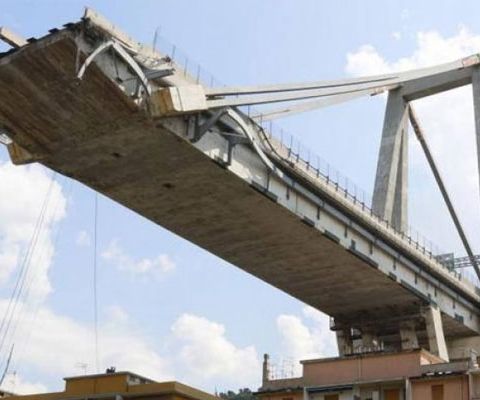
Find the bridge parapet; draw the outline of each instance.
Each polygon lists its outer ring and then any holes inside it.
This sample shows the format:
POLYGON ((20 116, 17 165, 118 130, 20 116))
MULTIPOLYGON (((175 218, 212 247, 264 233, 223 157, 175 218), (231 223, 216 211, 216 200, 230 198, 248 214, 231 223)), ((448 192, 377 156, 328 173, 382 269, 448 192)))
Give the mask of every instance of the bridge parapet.
MULTIPOLYGON (((349 191, 348 184, 342 185, 338 179, 332 179, 329 173, 325 173, 303 158, 290 147, 272 135, 267 133, 266 139, 270 143, 266 147, 268 152, 269 145, 271 145, 271 151, 270 153, 273 158, 278 157, 288 165, 292 166, 304 177, 316 185, 324 190, 339 203, 361 215, 364 220, 367 221, 380 231, 385 233, 391 239, 414 252, 421 255, 422 259, 427 260, 429 264, 449 275, 454 279, 467 285, 474 293, 476 286, 475 281, 472 281, 468 278, 464 277, 451 266, 449 261, 438 256, 443 254, 436 245, 418 234, 412 234, 412 228, 410 228, 408 233, 396 228, 383 218, 375 214, 370 204, 364 200, 364 196, 360 197, 354 192, 349 191)), ((461 262, 465 263, 469 260, 463 257, 461 262)))

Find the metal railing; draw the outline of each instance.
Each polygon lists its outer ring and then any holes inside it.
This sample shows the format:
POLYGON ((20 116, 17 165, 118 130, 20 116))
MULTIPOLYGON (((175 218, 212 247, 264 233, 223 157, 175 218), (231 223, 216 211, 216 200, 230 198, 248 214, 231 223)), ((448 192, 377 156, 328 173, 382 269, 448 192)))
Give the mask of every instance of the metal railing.
POLYGON ((324 160, 315 154, 308 148, 302 145, 297 139, 275 124, 268 122, 260 124, 270 140, 275 142, 287 160, 308 173, 312 178, 320 180, 324 184, 331 187, 335 192, 340 193, 354 208, 367 214, 382 226, 393 231, 395 235, 413 246, 427 257, 435 261, 453 276, 460 280, 466 280, 475 285, 479 285, 478 279, 473 272, 465 269, 461 270, 455 270, 450 261, 442 257, 446 252, 409 224, 407 230, 400 230, 391 225, 388 221, 376 214, 372 208, 372 196, 353 182, 324 160))
POLYGON ((163 56, 167 56, 172 62, 182 69, 182 72, 185 77, 192 78, 198 84, 202 84, 208 87, 215 87, 226 86, 217 79, 208 71, 174 44, 170 42, 165 38, 161 36, 158 36, 155 45, 155 50, 158 50, 163 56))

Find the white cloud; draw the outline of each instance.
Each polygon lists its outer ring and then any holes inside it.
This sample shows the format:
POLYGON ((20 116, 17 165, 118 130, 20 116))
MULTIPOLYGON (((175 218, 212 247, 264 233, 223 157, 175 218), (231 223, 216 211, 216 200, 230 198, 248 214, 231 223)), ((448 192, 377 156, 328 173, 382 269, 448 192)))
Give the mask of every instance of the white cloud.
MULTIPOLYGON (((54 253, 54 239, 56 224, 65 216, 66 200, 58 183, 51 184, 50 176, 44 168, 36 165, 20 167, 0 162, 0 181, 4 195, 0 197, 0 284, 12 286, 11 281, 17 272, 25 251, 32 238, 46 194, 51 191, 44 217, 44 222, 31 257, 30 271, 25 283, 25 292, 31 290, 27 303, 20 301, 17 306, 14 321, 0 353, 3 358, 15 342, 11 371, 21 367, 48 381, 61 383, 59 377, 78 373, 76 365, 80 362, 88 363, 88 372, 94 372, 94 332, 92 327, 67 316, 58 314, 41 304, 52 289, 48 276, 54 253), (32 329, 36 321, 38 326, 32 329)), ((119 307, 113 307, 108 310, 107 320, 100 326, 100 370, 113 364, 120 369, 130 369, 154 378, 163 379, 172 378, 166 362, 145 339, 141 337, 128 321, 128 315, 119 307)), ((25 380, 26 376, 10 373, 3 384, 5 390, 13 390, 19 393, 43 392, 48 388, 42 383, 25 380)), ((133 266, 143 271, 167 271, 173 268, 170 260, 160 256, 154 260, 142 260, 133 266)), ((76 243, 86 245, 90 239, 85 232, 80 232, 76 243)), ((110 254, 119 257, 123 267, 128 267, 129 258, 120 252, 110 254)), ((0 303, 0 315, 5 315, 8 301, 4 298, 0 303)))
MULTIPOLYGON (((138 324, 134 322, 122 307, 112 306, 106 309, 99 328, 99 371, 112 365, 120 369, 127 369, 159 380, 172 379, 175 372, 185 377, 186 383, 194 383, 207 388, 205 380, 211 379, 208 389, 212 390, 218 382, 228 388, 232 385, 242 386, 259 382, 261 375, 260 361, 253 346, 237 347, 225 337, 225 327, 201 317, 185 314, 176 320, 171 331, 158 342, 152 343, 139 333, 138 324), (160 355, 158 348, 162 349, 164 353, 160 355)), ((66 200, 58 183, 53 183, 50 202, 45 217, 46 223, 37 241, 37 251, 32 259, 32 272, 37 292, 35 302, 18 304, 15 328, 9 335, 0 353, 3 358, 15 341, 11 370, 2 387, 21 393, 43 392, 49 390, 62 389, 59 377, 79 374, 79 364, 87 364, 87 373, 95 372, 94 330, 91 325, 66 315, 59 314, 50 308, 42 305, 42 301, 52 289, 47 275, 54 253, 53 237, 57 223, 65 216, 66 200), (53 386, 47 388, 45 381, 53 386)), ((0 181, 7 196, 0 197, 0 284, 10 284, 24 249, 30 240, 39 214, 44 196, 50 184, 48 173, 39 166, 15 167, 8 163, 0 163, 0 181)), ((104 259, 113 264, 119 269, 139 276, 159 278, 176 268, 169 255, 161 254, 153 258, 136 259, 125 252, 116 241, 112 241, 102 255, 104 259)), ((91 243, 88 232, 80 231, 75 244, 83 246, 91 243)), ((8 299, 0 299, 0 315, 5 315, 8 299)))
MULTIPOLYGON (((18 366, 36 371, 46 378, 50 377, 54 381, 61 385, 60 377, 79 374, 78 363, 87 363, 87 373, 96 373, 95 365, 94 330, 92 326, 82 323, 64 315, 60 315, 45 307, 41 307, 36 317, 31 312, 19 328, 12 366, 12 372, 18 366), (37 329, 32 329, 32 323, 35 319, 39 321, 37 329)), ((135 324, 130 321, 126 311, 117 306, 107 308, 106 320, 99 326, 99 371, 103 371, 107 366, 116 366, 118 370, 130 370, 160 380, 171 379, 173 375, 166 360, 139 334, 135 324)), ((6 301, 1 301, 0 310, 4 311, 6 307, 6 301)), ((53 389, 61 389, 60 386, 53 389)))
POLYGON ((102 257, 106 260, 115 265, 118 270, 128 272, 136 276, 145 276, 150 275, 157 279, 161 279, 165 274, 174 270, 176 266, 172 259, 166 254, 161 254, 153 258, 149 258, 135 259, 126 253, 118 244, 117 240, 112 240, 102 254, 102 257))
MULTIPOLYGON (((480 204, 474 128, 474 122, 471 87, 465 87, 413 102, 424 129, 429 143, 462 221, 477 251, 480 252, 480 237, 477 233, 480 225, 480 204)), ((418 32, 416 38, 416 46, 410 55, 393 60, 388 60, 371 44, 365 45, 347 55, 346 72, 353 75, 371 75, 419 68, 447 62, 477 53, 480 48, 480 36, 473 33, 464 27, 460 27, 455 35, 446 38, 436 31, 418 32)), ((463 252, 438 191, 434 185, 432 176, 424 160, 424 156, 413 135, 411 135, 411 173, 412 181, 410 187, 411 223, 425 233, 445 251, 463 252)))
POLYGON ((172 326, 172 334, 180 348, 178 356, 184 368, 192 375, 191 379, 193 383, 204 384, 205 380, 213 380, 240 387, 255 387, 259 385, 261 378, 261 365, 256 351, 253 346, 237 347, 226 337, 225 327, 219 323, 213 322, 203 317, 190 314, 182 314, 172 326))
POLYGON ((385 60, 372 45, 368 44, 362 46, 355 52, 347 54, 347 59, 346 72, 349 74, 362 76, 363 75, 371 75, 388 72, 389 66, 385 60))
POLYGON ((65 216, 66 200, 58 183, 54 182, 49 190, 51 180, 45 169, 35 165, 25 167, 13 166, 10 162, 0 162, 0 182, 4 195, 0 196, 0 286, 8 283, 13 273, 18 271, 19 266, 24 258, 28 246, 31 241, 34 245, 30 258, 30 269, 26 281, 30 283, 33 279, 36 284, 28 286, 32 297, 41 300, 52 290, 48 277, 48 271, 54 255, 53 232, 57 223, 65 216), (48 206, 45 211, 42 227, 36 239, 32 240, 46 194, 50 192, 48 206))
POLYGON ((108 317, 108 320, 117 324, 123 324, 128 323, 130 318, 127 312, 121 307, 117 305, 113 305, 106 308, 106 313, 108 317))
POLYGON ((335 335, 330 331, 329 324, 329 317, 309 306, 305 306, 302 311, 303 318, 295 315, 289 315, 283 314, 277 317, 277 328, 281 337, 281 348, 284 356, 293 358, 296 373, 300 373, 300 360, 336 355, 337 351, 335 335))
POLYGON ((76 244, 81 247, 87 247, 91 245, 91 240, 90 235, 84 230, 82 230, 78 232, 76 239, 76 244))
MULTIPOLYGON (((114 366, 119 370, 129 370, 160 381, 165 380, 180 379, 191 385, 211 391, 216 387, 222 386, 226 389, 258 386, 261 378, 261 365, 254 346, 238 347, 227 338, 224 326, 200 316, 189 314, 182 314, 172 325, 169 333, 152 343, 139 333, 138 325, 122 307, 114 305, 106 308, 99 329, 99 371, 103 371, 106 367, 114 366), (162 348, 162 353, 158 352, 158 347, 162 348)), ((90 325, 56 313, 47 307, 41 307, 35 319, 32 311, 27 315, 19 329, 11 370, 16 372, 18 365, 22 368, 19 372, 26 370, 40 375, 45 381, 54 382, 56 386, 48 387, 49 391, 63 389, 59 377, 80 374, 79 365, 87 364, 86 373, 95 373, 94 328, 90 325), (32 329, 32 323, 36 318, 39 326, 32 329)), ((28 383, 10 374, 3 385, 20 393, 46 391, 47 387, 40 383, 28 383)), ((0 302, 0 313, 5 310, 7 301, 0 302)))
POLYGON ((392 32, 392 35, 393 39, 397 40, 397 41, 401 40, 402 36, 402 33, 399 31, 396 31, 392 32))
POLYGON ((364 45, 355 51, 347 53, 347 59, 346 70, 349 74, 361 76, 400 71, 430 66, 455 60, 465 56, 477 53, 480 48, 480 36, 472 33, 465 27, 461 27, 456 35, 448 38, 443 37, 439 32, 435 31, 418 32, 416 36, 417 40, 417 44, 411 55, 391 61, 386 60, 376 49, 373 45, 369 44, 364 45))
POLYGON ((25 395, 28 394, 44 393, 48 391, 48 387, 41 383, 35 383, 27 381, 17 374, 8 374, 2 386, 2 390, 8 391, 15 394, 25 395))

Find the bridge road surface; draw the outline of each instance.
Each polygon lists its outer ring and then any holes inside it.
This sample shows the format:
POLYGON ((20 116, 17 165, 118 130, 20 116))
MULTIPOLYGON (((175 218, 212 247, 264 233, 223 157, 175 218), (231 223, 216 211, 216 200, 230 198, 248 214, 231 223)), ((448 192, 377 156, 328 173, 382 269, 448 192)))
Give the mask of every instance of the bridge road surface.
MULTIPOLYGON (((76 77, 80 63, 111 34, 93 21, 83 20, 0 55, 0 121, 14 143, 8 146, 12 159, 17 164, 37 162, 81 182, 178 235, 334 318, 335 325, 352 327, 360 330, 373 329, 386 346, 401 347, 400 326, 405 320, 414 323, 420 346, 428 348, 428 335, 422 311, 428 304, 440 308, 446 341, 477 335, 480 331, 478 289, 441 266, 431 254, 392 230, 352 203, 333 185, 312 177, 307 168, 288 159, 285 148, 273 140, 268 146, 257 126, 238 111, 233 109, 257 135, 263 150, 287 178, 283 180, 269 170, 252 145, 245 140, 234 146, 229 156, 229 143, 224 133, 240 136, 243 132, 228 115, 224 116, 197 141, 191 141, 191 118, 184 115, 152 118, 149 108, 133 100, 135 76, 125 61, 109 52, 101 53, 87 69, 81 82, 76 77)), ((171 77, 149 80, 155 91, 167 85, 186 83, 182 70, 176 69, 171 77)), ((142 49, 138 48, 137 60, 142 69, 145 65, 142 49)), ((203 121, 209 118, 209 114, 199 116, 203 121)), ((118 40, 124 44, 126 40, 121 34, 118 40)))

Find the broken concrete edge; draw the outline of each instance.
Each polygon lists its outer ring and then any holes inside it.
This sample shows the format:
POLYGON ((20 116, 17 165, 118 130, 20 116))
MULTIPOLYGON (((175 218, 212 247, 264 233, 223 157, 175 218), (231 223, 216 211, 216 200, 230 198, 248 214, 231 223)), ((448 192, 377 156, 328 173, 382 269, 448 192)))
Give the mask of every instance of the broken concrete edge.
POLYGON ((90 7, 85 7, 85 8, 82 20, 90 22, 95 28, 114 38, 127 48, 135 52, 137 52, 147 57, 154 58, 160 58, 163 56, 151 47, 150 46, 146 46, 135 40, 124 32, 102 15, 90 7))
POLYGON ((150 110, 153 117, 159 117, 184 113, 189 113, 199 111, 204 111, 208 109, 205 95, 205 91, 202 85, 187 85, 189 86, 184 86, 160 88, 160 89, 154 92, 150 98, 150 110))
POLYGON ((15 48, 19 48, 29 43, 26 40, 21 36, 6 27, 0 27, 0 40, 15 48))

